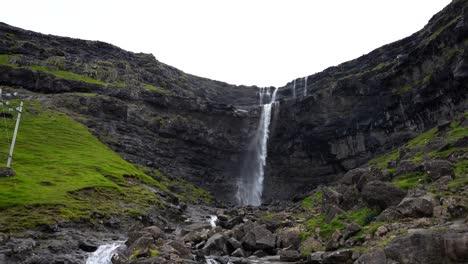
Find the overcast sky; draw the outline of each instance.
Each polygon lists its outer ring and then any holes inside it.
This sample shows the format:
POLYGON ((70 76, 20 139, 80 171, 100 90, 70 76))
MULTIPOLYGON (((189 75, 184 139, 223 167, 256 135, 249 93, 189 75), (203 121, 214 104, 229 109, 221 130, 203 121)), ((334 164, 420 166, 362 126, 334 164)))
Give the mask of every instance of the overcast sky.
POLYGON ((306 76, 367 53, 378 47, 410 35, 423 27, 433 15, 449 4, 450 0, 289 0, 231 0, 138 0, 130 1, 108 0, 85 0, 75 1, 53 0, 0 0, 3 11, 0 16, 0 21, 16 26, 44 33, 85 39, 105 41, 134 52, 153 53, 158 60, 176 67, 188 73, 236 84, 267 86, 281 86, 295 78, 306 76))

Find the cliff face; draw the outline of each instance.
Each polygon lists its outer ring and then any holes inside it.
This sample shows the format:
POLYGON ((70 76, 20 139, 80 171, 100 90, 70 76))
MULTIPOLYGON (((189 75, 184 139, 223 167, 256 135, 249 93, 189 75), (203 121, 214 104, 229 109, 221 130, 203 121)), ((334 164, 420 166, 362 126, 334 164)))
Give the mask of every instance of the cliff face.
MULTIPOLYGON (((46 103, 62 109, 86 125, 105 143, 131 162, 159 169, 172 177, 182 177, 213 192, 220 200, 233 201, 241 160, 255 131, 259 116, 257 87, 235 86, 190 75, 158 61, 151 55, 130 53, 106 43, 73 39, 40 34, 0 24, 0 84, 27 89, 46 103)), ((292 81, 278 90, 279 110, 272 125, 265 179, 265 199, 285 199, 310 189, 319 184, 332 181, 347 170, 357 167, 376 155, 394 148, 423 131, 467 109, 468 45, 468 1, 454 1, 434 17, 424 29, 407 38, 380 48, 364 56, 308 77, 306 97, 292 98, 292 81)), ((296 90, 304 91, 304 79, 297 79, 296 90)))
MULTIPOLYGON (((420 31, 407 38, 382 47, 355 60, 345 63, 308 77, 307 82, 308 96, 290 100, 293 82, 279 89, 279 95, 286 99, 282 102, 273 135, 270 140, 266 184, 266 198, 290 198, 300 190, 304 191, 309 188, 318 184, 332 181, 344 172, 357 166, 381 153, 397 147, 410 138, 467 109, 468 73, 467 65, 468 61, 468 16, 467 1, 454 1, 430 20, 429 24, 420 31)), ((303 91, 305 79, 297 79, 296 90, 303 91)))

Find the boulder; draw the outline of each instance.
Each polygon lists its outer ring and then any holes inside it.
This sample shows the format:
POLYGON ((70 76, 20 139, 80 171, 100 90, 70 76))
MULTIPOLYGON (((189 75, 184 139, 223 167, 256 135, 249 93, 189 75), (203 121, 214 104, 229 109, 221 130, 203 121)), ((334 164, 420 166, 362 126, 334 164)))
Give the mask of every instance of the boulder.
POLYGON ((141 231, 151 234, 154 240, 163 239, 167 238, 166 237, 166 234, 160 228, 156 226, 150 226, 145 228, 141 231))
POLYGON ((312 250, 316 250, 322 248, 323 246, 322 242, 317 238, 312 236, 309 236, 303 241, 300 247, 300 251, 303 253, 308 252, 312 249, 312 250))
POLYGON ((325 252, 321 251, 317 251, 319 252, 314 252, 308 255, 307 258, 307 263, 314 264, 322 264, 323 260, 323 256, 325 255, 325 252))
POLYGON ((301 236, 301 231, 299 228, 295 227, 290 227, 292 228, 287 228, 280 230, 277 234, 277 248, 285 248, 298 249, 301 243, 301 239, 300 234, 301 236))
POLYGON ((326 251, 332 251, 337 249, 341 246, 340 242, 342 237, 342 233, 338 230, 336 230, 332 235, 331 239, 328 242, 326 246, 326 251))
POLYGON ((389 207, 380 213, 380 215, 375 219, 378 221, 384 222, 388 222, 396 220, 402 217, 401 213, 394 207, 389 207))
POLYGON ((266 228, 255 223, 253 227, 250 231, 248 231, 242 240, 242 245, 243 243, 244 248, 252 250, 265 249, 270 249, 275 248, 276 242, 276 236, 266 228))
POLYGON ((240 248, 236 249, 233 253, 232 251, 231 256, 236 257, 243 258, 248 256, 248 255, 244 249, 240 248))
POLYGON ((345 240, 349 238, 357 233, 362 230, 361 226, 355 223, 350 223, 352 224, 347 225, 343 233, 343 237, 345 240))
POLYGON ((361 195, 364 201, 371 207, 377 208, 381 210, 385 210, 388 206, 396 205, 405 197, 406 193, 405 191, 390 184, 379 181, 373 181, 366 184, 362 190, 361 195))
POLYGON ((97 250, 98 246, 88 241, 83 241, 83 240, 78 242, 78 247, 82 250, 86 252, 93 252, 97 250))
POLYGON ((227 242, 228 238, 222 234, 218 233, 216 233, 208 239, 208 240, 204 246, 201 251, 204 255, 217 255, 219 256, 224 255, 228 255, 234 250, 230 248, 229 247, 227 242))
POLYGON ((403 160, 398 164, 397 169, 396 176, 408 173, 414 172, 423 171, 423 166, 420 164, 413 163, 412 161, 407 160, 403 160))
POLYGON ((430 160, 423 163, 424 169, 427 173, 429 178, 434 181, 442 177, 443 176, 453 176, 454 174, 454 170, 452 165, 449 161, 443 160, 430 160))
POLYGON ((289 262, 293 262, 297 261, 301 259, 301 257, 300 253, 296 250, 284 250, 280 252, 280 261, 289 262))
POLYGON ((380 248, 375 249, 367 252, 360 256, 354 263, 355 264, 386 264, 387 262, 387 258, 385 254, 384 249, 380 248))
POLYGON ((421 197, 416 197, 418 198, 406 198, 400 202, 397 207, 397 211, 404 217, 418 218, 421 217, 429 217, 433 215, 433 209, 434 207, 431 201, 421 197))
POLYGON ((323 264, 352 264, 353 262, 352 258, 353 252, 352 250, 346 249, 344 250, 340 250, 332 252, 325 253, 323 256, 323 264))

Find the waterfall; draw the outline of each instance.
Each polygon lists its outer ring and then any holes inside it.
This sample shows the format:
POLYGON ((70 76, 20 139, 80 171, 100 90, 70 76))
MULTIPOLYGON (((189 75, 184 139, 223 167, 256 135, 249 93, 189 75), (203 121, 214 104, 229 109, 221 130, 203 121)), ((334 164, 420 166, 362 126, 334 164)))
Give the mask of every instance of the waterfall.
POLYGON ((293 98, 296 98, 296 80, 294 80, 293 83, 292 94, 293 98))
POLYGON ((308 76, 304 77, 304 94, 302 95, 307 96, 307 82, 308 76))
POLYGON ((114 242, 116 243, 107 244, 99 246, 97 250, 95 252, 91 253, 87 260, 86 259, 86 264, 111 264, 111 259, 116 249, 121 246, 123 242, 114 242))
POLYGON ((259 206, 261 203, 263 189, 264 171, 267 155, 267 145, 272 114, 272 108, 276 98, 277 88, 275 88, 272 94, 270 88, 260 88, 259 91, 260 104, 262 108, 259 122, 255 137, 250 145, 249 150, 245 156, 241 171, 241 175, 238 182, 237 198, 240 205, 248 205, 259 206))

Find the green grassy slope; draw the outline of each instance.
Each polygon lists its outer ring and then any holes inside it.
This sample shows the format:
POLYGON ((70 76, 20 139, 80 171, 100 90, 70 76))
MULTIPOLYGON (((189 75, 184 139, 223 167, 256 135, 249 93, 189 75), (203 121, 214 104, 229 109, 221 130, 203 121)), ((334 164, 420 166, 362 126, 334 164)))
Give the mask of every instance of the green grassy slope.
MULTIPOLYGON (((160 207, 160 200, 151 188, 168 192, 167 186, 145 174, 142 170, 127 162, 103 144, 90 133, 86 127, 73 120, 65 114, 51 110, 35 101, 27 101, 19 131, 12 166, 16 173, 14 177, 0 178, 0 231, 12 231, 35 226, 44 223, 53 223, 57 221, 75 221, 94 222, 96 214, 102 218, 114 215, 130 216, 143 213, 151 207, 160 207)), ((4 166, 8 149, 7 135, 11 137, 14 124, 14 119, 0 118, 0 166, 4 166)), ((203 196, 207 195, 196 188, 191 188, 203 196)))

